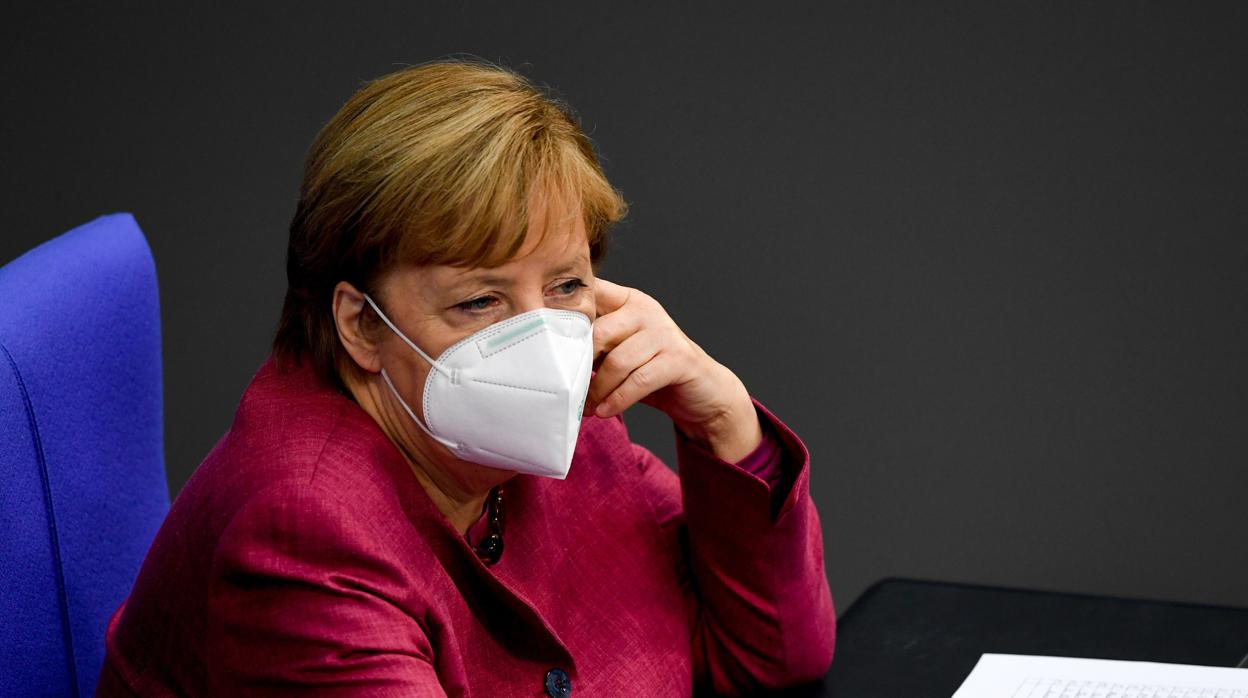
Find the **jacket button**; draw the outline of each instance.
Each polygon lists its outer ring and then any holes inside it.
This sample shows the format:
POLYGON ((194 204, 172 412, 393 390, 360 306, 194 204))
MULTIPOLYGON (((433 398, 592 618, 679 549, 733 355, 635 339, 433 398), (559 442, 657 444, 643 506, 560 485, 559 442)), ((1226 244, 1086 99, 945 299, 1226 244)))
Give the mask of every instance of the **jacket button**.
POLYGON ((567 698, 571 697, 572 687, 571 679, 565 671, 557 667, 549 670, 545 676, 545 688, 547 695, 551 698, 567 698))

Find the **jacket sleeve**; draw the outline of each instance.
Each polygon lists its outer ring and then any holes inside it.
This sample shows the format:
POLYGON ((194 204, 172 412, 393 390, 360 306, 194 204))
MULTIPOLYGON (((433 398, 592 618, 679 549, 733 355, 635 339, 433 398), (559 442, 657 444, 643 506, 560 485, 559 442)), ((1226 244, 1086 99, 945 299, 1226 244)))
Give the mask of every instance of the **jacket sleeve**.
POLYGON ((374 534, 363 520, 339 502, 333 494, 302 485, 297 488, 285 485, 251 496, 224 531, 212 569, 206 663, 211 695, 394 695, 444 698, 433 667, 431 645, 418 623, 395 603, 404 585, 402 572, 382 547, 385 538, 374 534))
POLYGON ((756 400, 754 404, 765 431, 780 441, 784 485, 773 491, 766 482, 733 464, 722 461, 676 431, 679 477, 644 446, 633 445, 645 488, 661 525, 680 545, 697 599, 692 644, 695 684, 719 694, 737 694, 817 680, 827 672, 833 655, 836 619, 823 561, 821 527, 809 490, 809 454, 799 438, 756 400))

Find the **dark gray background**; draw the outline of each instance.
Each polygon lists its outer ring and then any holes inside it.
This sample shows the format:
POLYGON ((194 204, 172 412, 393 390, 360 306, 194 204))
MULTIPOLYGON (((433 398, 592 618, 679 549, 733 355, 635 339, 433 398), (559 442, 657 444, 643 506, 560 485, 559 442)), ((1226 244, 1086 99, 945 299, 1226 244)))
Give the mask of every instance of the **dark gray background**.
MULTIPOLYGON (((501 61, 559 89, 577 109, 633 209, 617 233, 603 275, 653 293, 690 334, 805 438, 813 454, 812 489, 823 519, 828 572, 842 609, 877 577, 900 575, 1248 606, 1246 317, 1248 140, 1248 14, 1237 3, 904 4, 866 2, 732 9, 727 5, 348 4, 326 13, 301 3, 206 11, 45 6, 8 12, 0 27, 3 80, 0 261, 105 211, 132 210, 150 239, 160 276, 165 353, 167 466, 175 493, 229 423, 238 397, 267 352, 284 289, 283 254, 305 150, 319 127, 362 82, 400 66, 462 51, 501 61)), ((639 407, 628 414, 636 437, 670 459, 670 428, 660 415, 639 407)))

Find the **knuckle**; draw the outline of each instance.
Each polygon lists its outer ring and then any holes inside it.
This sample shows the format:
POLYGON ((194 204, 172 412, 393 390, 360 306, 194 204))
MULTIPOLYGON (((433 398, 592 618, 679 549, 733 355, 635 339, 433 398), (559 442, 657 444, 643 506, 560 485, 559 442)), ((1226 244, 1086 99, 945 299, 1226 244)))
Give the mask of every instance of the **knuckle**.
POLYGON ((632 374, 632 381, 637 387, 645 389, 649 387, 653 380, 652 372, 645 365, 635 370, 632 374))
POLYGON ((611 352, 605 356, 601 364, 600 368, 608 373, 617 371, 622 368, 622 358, 618 352, 611 352))
POLYGON ((688 343, 685 339, 683 333, 674 325, 669 325, 662 333, 664 346, 669 347, 680 355, 684 355, 689 348, 688 343))
POLYGON ((592 327, 592 339, 595 344, 604 344, 609 335, 609 332, 605 322, 600 320, 595 322, 592 327))

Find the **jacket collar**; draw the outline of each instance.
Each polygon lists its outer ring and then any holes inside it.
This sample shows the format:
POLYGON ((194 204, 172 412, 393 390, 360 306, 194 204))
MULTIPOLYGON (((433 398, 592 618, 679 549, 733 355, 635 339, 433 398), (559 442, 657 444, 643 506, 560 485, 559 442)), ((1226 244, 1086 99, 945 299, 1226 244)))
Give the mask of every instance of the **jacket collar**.
POLYGON ((505 634, 498 639, 508 644, 516 656, 531 656, 534 660, 549 661, 558 657, 574 672, 574 660, 565 643, 543 618, 523 589, 542 579, 568 552, 564 549, 551 549, 558 517, 553 515, 562 504, 554 500, 551 488, 564 483, 519 473, 505 484, 504 554, 494 566, 486 566, 424 490, 404 456, 368 413, 340 391, 320 380, 309 365, 279 369, 270 357, 253 380, 253 387, 273 393, 275 407, 292 399, 314 401, 318 412, 337 414, 327 450, 342 448, 353 452, 358 459, 373 465, 395 493, 416 536, 424 540, 471 607, 493 620, 490 625, 505 634), (510 615, 514 623, 502 620, 510 615))

